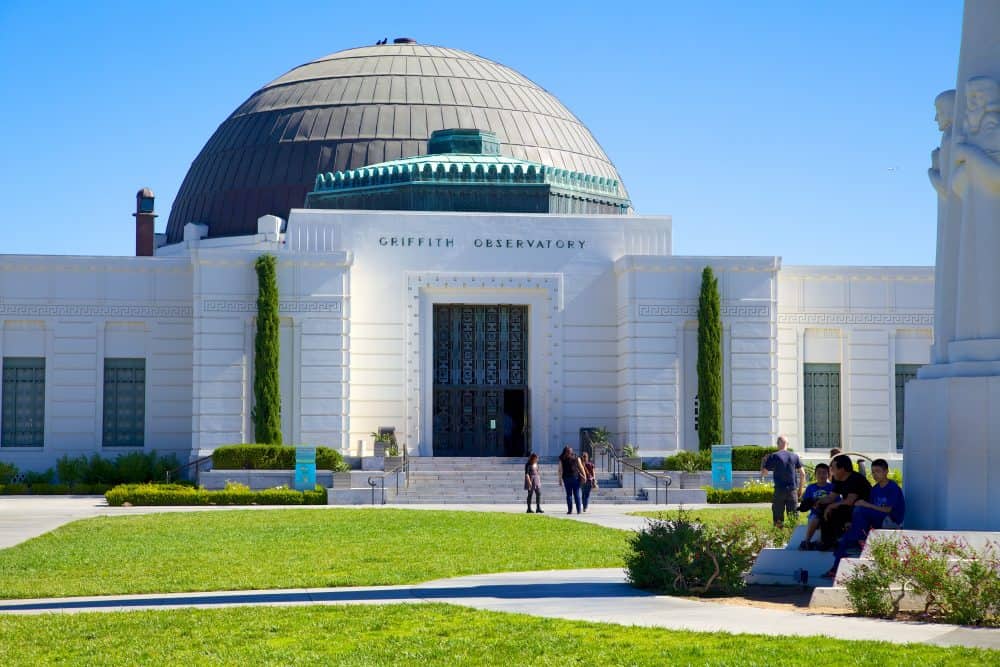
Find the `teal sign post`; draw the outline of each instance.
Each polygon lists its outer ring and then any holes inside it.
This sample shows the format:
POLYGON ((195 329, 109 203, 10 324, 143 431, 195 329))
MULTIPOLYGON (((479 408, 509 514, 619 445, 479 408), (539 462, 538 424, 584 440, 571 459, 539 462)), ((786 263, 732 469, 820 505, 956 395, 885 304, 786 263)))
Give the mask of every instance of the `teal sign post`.
POLYGON ((297 491, 314 490, 316 483, 316 447, 306 447, 296 446, 296 462, 294 486, 297 491))
POLYGON ((732 445, 713 445, 711 449, 711 460, 712 484, 713 488, 727 490, 732 488, 733 471, 732 462, 732 445))

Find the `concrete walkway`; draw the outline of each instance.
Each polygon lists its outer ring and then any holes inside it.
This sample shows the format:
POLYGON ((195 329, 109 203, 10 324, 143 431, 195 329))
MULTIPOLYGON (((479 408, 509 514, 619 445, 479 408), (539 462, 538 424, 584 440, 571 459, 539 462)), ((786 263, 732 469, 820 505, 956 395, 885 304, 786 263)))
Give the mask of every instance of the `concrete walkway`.
MULTIPOLYGON (((651 595, 628 586, 623 570, 599 569, 478 575, 405 586, 215 592, 0 601, 0 613, 28 613, 132 610, 136 609, 203 608, 254 605, 371 604, 438 602, 546 617, 709 632, 717 631, 785 636, 823 635, 843 639, 877 639, 897 643, 912 642, 1000 649, 1000 630, 810 614, 651 595)), ((278 508, 272 507, 108 507, 102 496, 52 497, 0 496, 0 548, 7 548, 74 520, 96 516, 115 516, 168 512, 256 510, 326 511, 335 508, 324 506, 278 508)), ((645 509, 666 509, 666 506, 594 506, 589 513, 568 515, 550 502, 548 516, 623 529, 640 529, 647 520, 627 513, 645 509)), ((409 510, 455 510, 521 513, 521 505, 423 505, 404 507, 409 510)), ((394 506, 358 507, 364 511, 380 511, 394 506)))
POLYGON ((54 612, 103 612, 147 609, 220 608, 235 606, 285 606, 438 602, 486 610, 519 613, 542 617, 705 632, 749 633, 776 636, 826 636, 846 640, 877 639, 894 643, 919 643, 1000 649, 1000 630, 963 628, 956 626, 897 622, 840 616, 808 615, 786 611, 737 606, 647 594, 629 586, 621 569, 595 569, 478 575, 403 586, 242 591, 0 601, 0 613, 31 614, 54 612))

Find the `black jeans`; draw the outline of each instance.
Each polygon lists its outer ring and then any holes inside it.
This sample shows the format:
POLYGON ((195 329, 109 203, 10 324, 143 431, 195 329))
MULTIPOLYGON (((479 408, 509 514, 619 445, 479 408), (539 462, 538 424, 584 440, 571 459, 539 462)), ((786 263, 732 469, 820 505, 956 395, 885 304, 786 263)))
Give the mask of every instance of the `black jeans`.
POLYGON ((593 487, 591 482, 584 482, 581 487, 582 493, 582 506, 584 511, 586 511, 588 507, 589 502, 589 498, 593 487))
POLYGON ((540 509, 540 504, 541 500, 540 489, 538 490, 529 490, 527 496, 527 504, 530 509, 532 501, 533 494, 535 498, 536 507, 540 509))

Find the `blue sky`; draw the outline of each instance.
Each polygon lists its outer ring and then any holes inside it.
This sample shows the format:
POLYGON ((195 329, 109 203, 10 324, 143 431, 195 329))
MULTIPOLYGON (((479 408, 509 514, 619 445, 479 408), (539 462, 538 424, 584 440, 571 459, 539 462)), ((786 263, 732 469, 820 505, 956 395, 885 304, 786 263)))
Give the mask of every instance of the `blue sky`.
POLYGON ((335 51, 399 36, 470 51, 514 68, 554 94, 589 127, 620 171, 639 213, 673 215, 676 255, 781 255, 786 264, 926 265, 934 262, 936 199, 926 177, 930 151, 938 144, 932 99, 955 83, 960 39, 960 0, 881 0, 568 3, 506 1, 502 3, 370 2, 55 2, 0 0, 0 187, 5 217, 0 253, 126 255, 134 252, 134 193, 144 185, 157 192, 158 230, 163 232, 170 204, 192 160, 217 126, 256 89, 291 68, 335 51))

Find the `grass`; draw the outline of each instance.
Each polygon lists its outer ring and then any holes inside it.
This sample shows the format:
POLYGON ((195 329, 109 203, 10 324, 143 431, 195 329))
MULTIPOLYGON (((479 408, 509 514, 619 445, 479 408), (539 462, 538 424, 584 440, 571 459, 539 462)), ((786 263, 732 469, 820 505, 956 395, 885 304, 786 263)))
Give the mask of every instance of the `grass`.
POLYGON ((622 566, 629 532, 532 515, 466 512, 342 509, 284 510, 171 513, 96 518, 79 521, 0 552, 0 598, 16 598, 166 592, 402 584, 470 574, 512 571, 622 566))
POLYGON ((473 610, 440 604, 325 607, 246 607, 217 610, 183 610, 0 617, 0 665, 75 664, 125 665, 132 664, 215 664, 456 665, 749 665, 804 664, 812 666, 862 664, 978 665, 995 663, 997 652, 973 649, 812 638, 700 633, 530 617, 523 615, 473 610))
MULTIPOLYGON (((766 531, 772 530, 772 509, 768 508, 718 508, 683 510, 691 519, 696 519, 706 524, 713 525, 725 524, 737 517, 745 517, 750 519, 754 526, 766 531)), ((668 519, 677 517, 677 510, 663 510, 659 511, 644 511, 630 513, 631 515, 656 519, 668 519)), ((799 523, 803 525, 806 521, 807 513, 799 513, 799 523)), ((786 520, 786 525, 790 524, 786 520)))

